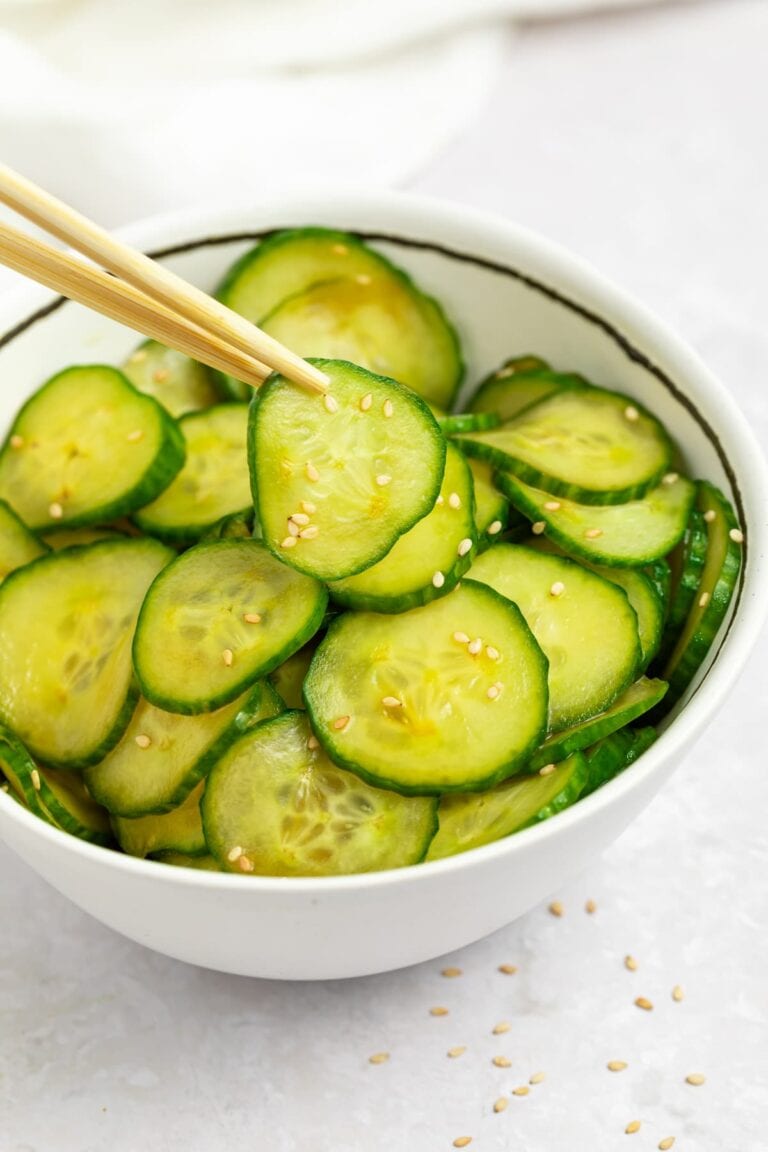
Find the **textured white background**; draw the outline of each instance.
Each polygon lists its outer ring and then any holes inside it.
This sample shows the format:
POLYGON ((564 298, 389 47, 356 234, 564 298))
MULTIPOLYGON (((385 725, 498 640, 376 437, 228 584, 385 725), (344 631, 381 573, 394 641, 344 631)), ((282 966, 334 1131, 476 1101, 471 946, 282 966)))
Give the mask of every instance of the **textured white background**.
MULTIPOLYGON (((566 914, 557 920, 543 906, 500 933, 452 957, 403 972, 339 984, 295 985, 252 981, 191 969, 126 942, 79 913, 0 847, 0 1152, 209 1152, 244 1147, 281 1152, 443 1152, 459 1134, 471 1135, 477 1152, 605 1152, 652 1149, 667 1135, 676 1135, 675 1152, 763 1152, 768 1145, 768 928, 765 739, 768 661, 765 633, 737 691, 655 803, 589 871, 558 893, 566 914), (547 1079, 495 1116, 492 1101, 541 1069, 547 1079), (450 981, 439 975, 444 963, 458 964, 464 975, 450 981), (651 998, 656 1010, 646 1014, 633 1006, 637 994, 651 998), (369 1053, 390 1050, 390 1063, 371 1067, 369 1053), (609 1058, 630 1062, 620 1075, 605 1070, 609 1058), (708 1076, 702 1088, 683 1083, 693 1070, 708 1076), (446 1059, 448 1046, 468 1045, 461 1059, 446 1059), (639 959, 636 973, 622 967, 627 951, 639 959), (519 965, 514 977, 496 972, 503 961, 519 965), (490 1029, 505 1018, 510 1032, 494 1038, 490 1029), (643 1128, 630 1138, 623 1127, 637 1117, 643 1128), (508 1055, 511 1069, 493 1067, 495 1054, 508 1055), (686 990, 682 1004, 670 999, 676 982, 686 990), (430 1017, 433 1004, 450 1008, 448 1017, 430 1017), (588 896, 599 906, 591 917, 582 910, 588 896)), ((508 65, 480 119, 414 182, 415 188, 500 212, 564 241, 643 299, 691 341, 730 387, 764 445, 768 440, 768 319, 766 303, 768 149, 766 138, 768 7, 759 0, 725 0, 529 27, 510 45, 508 65)))

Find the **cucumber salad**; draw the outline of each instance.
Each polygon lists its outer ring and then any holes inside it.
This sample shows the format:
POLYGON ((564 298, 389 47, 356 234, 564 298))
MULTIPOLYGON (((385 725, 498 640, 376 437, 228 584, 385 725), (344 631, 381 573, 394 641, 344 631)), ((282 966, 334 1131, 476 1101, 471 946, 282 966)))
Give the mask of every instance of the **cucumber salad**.
POLYGON ((478 387, 462 412, 455 406, 465 369, 457 332, 439 304, 372 247, 345 233, 308 227, 272 235, 237 262, 219 288, 218 298, 322 369, 331 382, 326 395, 315 395, 274 374, 256 393, 154 342, 142 344, 121 367, 91 364, 67 368, 42 385, 18 412, 0 451, 0 769, 8 795, 53 826, 93 843, 174 865, 243 875, 320 876, 404 867, 482 846, 557 814, 620 773, 654 742, 657 724, 688 688, 726 615, 741 564, 742 533, 728 500, 708 480, 689 478, 667 430, 636 399, 520 350, 478 387))

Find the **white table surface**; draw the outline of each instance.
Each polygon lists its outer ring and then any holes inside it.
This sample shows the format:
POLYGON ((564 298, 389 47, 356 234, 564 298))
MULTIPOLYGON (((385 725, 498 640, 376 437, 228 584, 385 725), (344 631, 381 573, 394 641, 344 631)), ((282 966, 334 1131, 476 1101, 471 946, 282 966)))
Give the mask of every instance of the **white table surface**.
MULTIPOLYGON (((556 895, 565 908, 559 919, 540 906, 510 927, 454 956, 398 973, 339 983, 294 985, 234 978, 188 967, 125 941, 79 912, 0 846, 0 1151, 5 1152, 208 1152, 245 1147, 274 1152, 441 1152, 465 1134, 479 1152, 569 1152, 655 1149, 662 1137, 676 1136, 675 1152, 762 1152, 768 1145, 768 899, 766 892, 768 778, 763 761, 768 656, 764 635, 739 687, 664 791, 614 846, 556 895), (491 1104, 539 1070, 547 1078, 496 1115, 491 1104), (439 974, 449 962, 464 971, 453 980, 439 974), (692 1071, 708 1077, 700 1088, 684 1083, 692 1071), (391 1052, 386 1064, 369 1065, 370 1053, 391 1052), (629 1062, 620 1074, 605 1069, 611 1058, 629 1062), (656 1006, 645 1013, 632 1004, 640 994, 656 1006), (452 1045, 467 1045, 460 1059, 446 1058, 452 1045), (637 957, 637 972, 624 969, 624 954, 637 957), (512 1023, 507 1034, 490 1034, 502 1019, 512 1023), (519 966, 516 976, 496 971, 505 962, 519 966), (509 1056, 509 1069, 491 1064, 496 1054, 509 1056), (626 1124, 640 1119, 640 1132, 625 1137, 626 1124), (428 1014, 435 1004, 450 1008, 447 1017, 428 1014), (685 990, 682 1003, 671 1000, 676 983, 685 990)), ((767 148, 768 8, 761 0, 724 0, 529 28, 510 48, 509 66, 481 121, 416 182, 418 189, 496 210, 564 241, 643 299, 694 344, 732 390, 764 444, 768 441, 767 148)))

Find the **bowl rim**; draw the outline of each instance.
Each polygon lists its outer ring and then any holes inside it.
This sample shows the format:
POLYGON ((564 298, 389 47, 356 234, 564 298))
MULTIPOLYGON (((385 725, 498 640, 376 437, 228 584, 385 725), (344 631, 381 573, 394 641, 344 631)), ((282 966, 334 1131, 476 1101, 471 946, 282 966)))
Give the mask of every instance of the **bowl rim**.
MULTIPOLYGON (((502 241, 516 250, 515 264, 533 263, 538 268, 531 282, 537 288, 550 277, 568 290, 552 289, 552 295, 572 304, 569 294, 586 297, 590 305, 581 307, 606 327, 602 309, 642 333, 643 341, 676 366, 676 370, 717 413, 719 433, 712 440, 716 447, 721 436, 739 446, 735 496, 743 506, 759 509, 758 497, 768 490, 768 468, 747 420, 727 391, 684 340, 645 307, 584 260, 557 243, 506 218, 444 199, 398 191, 325 189, 319 192, 193 207, 152 216, 120 229, 117 234, 127 241, 163 257, 188 248, 249 239, 289 224, 291 218, 338 213, 349 219, 347 229, 385 240, 395 228, 426 237, 418 245, 478 261, 470 250, 473 243, 490 252, 502 241), (354 225, 354 220, 380 217, 389 225, 377 232, 354 225), (284 218, 287 223, 247 228, 246 220, 284 218), (447 234, 459 235, 455 248, 427 238, 447 234)), ((682 755, 719 708, 734 685, 756 643, 768 611, 768 513, 751 517, 742 567, 742 593, 739 610, 721 635, 720 645, 727 644, 680 713, 637 762, 589 796, 550 819, 489 844, 444 859, 376 872, 324 877, 277 877, 171 868, 159 861, 140 859, 83 841, 42 821, 0 791, 0 811, 32 834, 87 861, 162 883, 250 893, 253 899, 265 894, 319 895, 432 881, 459 871, 468 872, 504 858, 510 862, 520 853, 604 812, 682 755)), ((62 298, 40 287, 22 285, 0 297, 0 349, 38 313, 53 310, 62 298)), ((646 367, 659 371, 643 357, 646 367)))

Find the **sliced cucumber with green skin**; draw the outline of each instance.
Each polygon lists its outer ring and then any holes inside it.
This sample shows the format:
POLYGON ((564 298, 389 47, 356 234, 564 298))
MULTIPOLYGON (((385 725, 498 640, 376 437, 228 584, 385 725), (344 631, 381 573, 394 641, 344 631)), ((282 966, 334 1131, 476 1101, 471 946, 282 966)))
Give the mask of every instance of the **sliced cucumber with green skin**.
POLYGON ((642 677, 628 688, 607 710, 569 729, 555 733, 546 740, 539 750, 533 753, 527 766, 530 771, 538 771, 550 763, 559 761, 622 728, 653 708, 663 697, 667 690, 667 683, 661 680, 642 677))
POLYGON ((608 505, 625 503, 640 497, 657 485, 668 469, 673 447, 662 424, 623 395, 595 387, 563 389, 531 406, 499 428, 458 438, 464 452, 484 458, 503 470, 550 493, 586 504, 608 505))
POLYGON ((40 788, 41 782, 38 769, 28 750, 12 732, 0 724, 0 772, 7 782, 13 795, 28 809, 40 818, 49 822, 49 818, 40 798, 40 788))
POLYGON ((668 711, 684 694, 707 655, 725 618, 739 576, 743 537, 730 504, 718 489, 706 481, 698 481, 697 486, 697 510, 702 513, 707 529, 707 552, 694 602, 675 646, 668 658, 663 674, 671 685, 663 704, 664 711, 668 711))
POLYGON ((224 516, 247 515, 252 505, 247 455, 248 405, 229 403, 186 415, 179 422, 186 446, 186 458, 183 468, 158 498, 138 511, 134 517, 136 523, 143 531, 171 542, 191 542, 209 532, 224 516))
POLYGON ((134 387, 157 400, 172 416, 176 417, 217 404, 221 397, 215 384, 212 372, 204 365, 179 352, 153 340, 148 340, 138 347, 123 364, 122 370, 134 387))
POLYGON ((469 458, 468 463, 472 474, 475 505, 475 524, 480 549, 484 548, 498 540, 508 524, 510 503, 494 484, 492 467, 485 461, 469 458))
POLYGON ((126 538, 125 534, 114 529, 106 527, 83 527, 77 528, 56 530, 45 533, 42 538, 48 549, 55 551, 60 551, 66 548, 77 547, 107 540, 120 540, 126 538))
POLYGON ((314 738, 304 713, 288 712, 237 741, 210 773, 202 808, 205 834, 212 853, 224 870, 246 874, 293 876, 319 876, 378 871, 417 863, 423 858, 436 828, 436 800, 407 797, 369 785, 330 762, 314 738))
POLYGON ((252 507, 247 510, 229 515, 222 518, 205 534, 204 539, 249 539, 260 536, 258 527, 255 523, 255 514, 252 507))
POLYGON ((118 370, 104 365, 68 368, 51 379, 29 399, 19 412, 0 453, 0 496, 8 499, 21 517, 32 529, 99 524, 132 512, 155 498, 171 481, 184 463, 184 441, 176 423, 155 400, 138 392, 118 370))
POLYGON ((129 817, 168 812, 179 806, 233 741, 256 724, 272 717, 284 709, 271 685, 259 682, 230 704, 213 712, 190 716, 166 712, 141 699, 119 744, 100 763, 85 771, 85 780, 92 796, 113 814, 129 817))
POLYGON ((647 726, 640 729, 624 728, 609 735, 587 750, 585 754, 588 767, 588 779, 583 794, 584 798, 619 774, 633 763, 653 744, 657 737, 655 728, 647 726))
POLYGON ((133 647, 134 663, 143 696, 160 709, 187 714, 212 711, 234 700, 246 687, 272 670, 305 644, 321 626, 327 602, 327 592, 322 584, 279 563, 259 541, 234 539, 200 543, 176 559, 152 585, 142 606, 133 647))
POLYGON ((312 362, 331 378, 328 396, 312 396, 279 376, 272 376, 253 398, 249 434, 249 454, 253 492, 265 543, 284 563, 320 579, 339 579, 369 568, 386 554, 398 538, 431 510, 439 493, 445 465, 446 443, 426 403, 412 392, 387 379, 375 376, 350 363, 318 360, 312 362))
POLYGON ((448 436, 464 434, 471 432, 488 430, 497 427, 502 422, 496 412, 480 412, 478 413, 462 413, 437 417, 438 423, 444 435, 448 436))
MULTIPOLYGON (((521 412, 549 396, 568 388, 583 387, 588 383, 583 377, 568 373, 560 373, 547 369, 541 369, 524 371, 514 366, 513 361, 482 382, 469 405, 469 411, 475 413, 493 412, 504 422, 513 419, 521 412)), ((527 357, 519 363, 526 364, 527 357)))
POLYGON ((97 762, 118 742, 137 702, 131 663, 131 642, 138 613, 149 584, 174 554, 159 542, 147 539, 107 541, 46 555, 10 575, 0 587, 0 718, 23 740, 33 755, 50 765, 77 768, 97 762))
POLYGON ((549 730, 560 731, 605 710, 634 679, 641 659, 636 616, 623 590, 569 559, 540 552, 521 545, 501 544, 479 556, 470 571, 470 579, 482 582, 517 604, 549 662, 549 730))
POLYGON ((496 473, 495 481, 516 507, 533 522, 533 532, 545 533, 568 553, 595 563, 619 567, 638 567, 665 557, 683 536, 695 495, 695 486, 684 477, 676 477, 673 482, 659 484, 642 499, 619 506, 600 506, 580 504, 532 487, 507 473, 496 473))
POLYGON ((171 851, 190 856, 203 856, 209 853, 204 834, 200 810, 200 804, 207 783, 203 779, 180 806, 168 813, 131 818, 112 816, 111 823, 119 845, 126 854, 142 858, 159 853, 171 851))
POLYGON ((302 692, 304 680, 320 639, 316 637, 271 672, 269 676, 269 681, 280 699, 285 705, 288 710, 304 710, 304 701, 302 692))
POLYGON ((90 797, 81 779, 73 773, 49 768, 41 769, 39 771, 41 801, 55 826, 68 833, 86 841, 108 847, 115 842, 107 812, 90 797))
POLYGON ((547 717, 547 661, 517 607, 487 587, 466 579, 445 598, 397 615, 346 613, 333 622, 315 654, 303 688, 314 731, 331 759, 374 784, 408 794, 431 794, 489 787, 518 769, 544 737, 547 717))
POLYGON ((683 539, 673 555, 675 560, 676 574, 674 595, 670 599, 669 610, 662 643, 658 656, 660 666, 664 667, 681 634, 694 605, 701 580, 708 551, 708 532, 702 513, 693 509, 683 539))
POLYGON ((546 819, 574 803, 581 795, 587 779, 587 765, 584 757, 577 753, 557 765, 547 776, 516 776, 485 792, 443 796, 438 811, 439 826, 426 857, 426 861, 438 860, 491 843, 546 819))
MULTIPOLYGON (((438 302, 421 292, 407 274, 350 234, 319 228, 289 230, 271 237, 238 261, 219 290, 219 299, 301 355, 349 360, 398 381, 448 410, 464 374, 459 339, 438 302)), ((232 395, 239 395, 236 382, 228 382, 232 395)))
POLYGON ((643 573, 651 582, 663 606, 665 618, 668 612, 670 601, 672 581, 672 574, 669 562, 664 558, 659 558, 643 566, 643 573))
POLYGON ((329 590, 333 600, 347 608, 377 612, 400 612, 429 602, 448 593, 470 567, 476 550, 476 541, 472 476, 464 457, 453 445, 449 444, 441 490, 432 511, 397 540, 384 558, 361 573, 329 584, 329 590))
POLYGON ((192 856, 181 852, 169 851, 163 851, 154 854, 153 859, 167 865, 190 868, 201 871, 220 872, 224 871, 212 855, 192 856))
POLYGON ((4 500, 0 500, 0 583, 12 572, 34 560, 49 551, 44 542, 29 529, 4 500))

